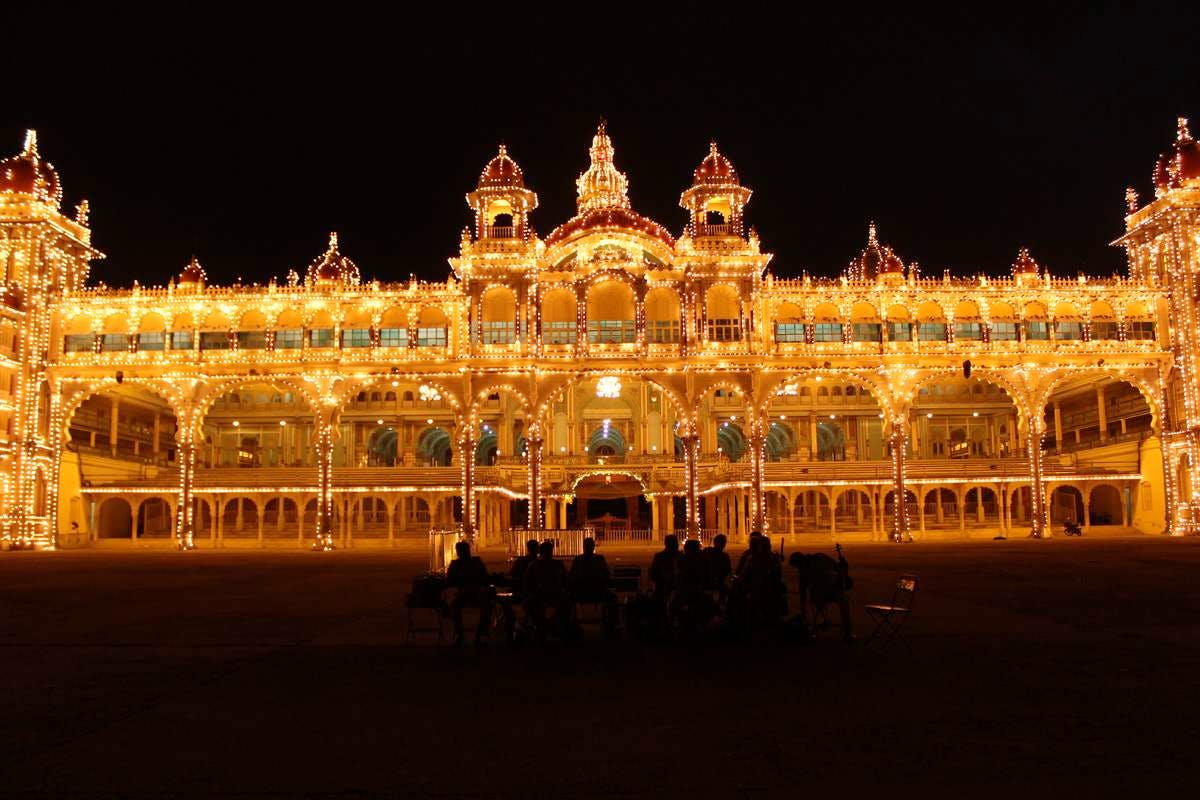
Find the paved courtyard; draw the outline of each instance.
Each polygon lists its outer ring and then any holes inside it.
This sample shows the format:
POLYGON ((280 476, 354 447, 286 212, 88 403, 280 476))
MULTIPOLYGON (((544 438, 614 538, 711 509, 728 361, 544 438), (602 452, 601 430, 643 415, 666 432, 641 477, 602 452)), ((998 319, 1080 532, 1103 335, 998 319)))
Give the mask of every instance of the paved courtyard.
MULTIPOLYGON (((867 631, 861 604, 885 599, 897 571, 916 571, 924 581, 911 629, 914 652, 845 647, 832 636, 809 647, 677 647, 595 641, 543 649, 404 647, 401 602, 410 577, 424 565, 421 548, 384 552, 81 552, 0 554, 0 749, 0 789, 9 794, 109 795, 510 796, 532 797, 767 796, 813 792, 859 797, 866 790, 941 796, 1137 792, 1193 785, 1200 704, 1200 539, 1062 539, 849 546, 860 635, 867 631)), ((649 555, 625 551, 611 556, 645 561, 649 555)))

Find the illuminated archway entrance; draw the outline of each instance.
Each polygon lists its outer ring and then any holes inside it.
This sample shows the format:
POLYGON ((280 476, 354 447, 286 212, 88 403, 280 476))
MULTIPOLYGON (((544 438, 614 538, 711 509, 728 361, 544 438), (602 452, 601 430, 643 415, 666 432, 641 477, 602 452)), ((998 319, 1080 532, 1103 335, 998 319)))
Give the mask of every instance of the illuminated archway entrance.
POLYGON ((642 484, 634 478, 620 474, 604 474, 585 477, 575 487, 574 498, 567 508, 568 518, 573 526, 593 528, 600 539, 607 533, 614 533, 618 531, 647 530, 651 527, 651 508, 644 495, 642 484))

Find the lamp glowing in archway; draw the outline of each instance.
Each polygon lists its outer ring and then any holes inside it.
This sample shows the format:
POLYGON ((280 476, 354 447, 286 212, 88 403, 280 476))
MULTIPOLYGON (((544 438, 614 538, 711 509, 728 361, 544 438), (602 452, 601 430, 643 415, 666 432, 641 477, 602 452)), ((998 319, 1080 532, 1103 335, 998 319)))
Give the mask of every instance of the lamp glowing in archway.
POLYGON ((598 379, 596 387, 596 396, 602 398, 619 398, 622 386, 618 378, 614 376, 605 376, 598 379))

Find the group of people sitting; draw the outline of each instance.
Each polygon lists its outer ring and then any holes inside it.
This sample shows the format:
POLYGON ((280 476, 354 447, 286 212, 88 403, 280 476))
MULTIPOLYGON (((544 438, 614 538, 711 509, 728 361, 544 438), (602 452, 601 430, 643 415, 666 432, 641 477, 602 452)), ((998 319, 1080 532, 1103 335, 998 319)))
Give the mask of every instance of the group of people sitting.
MULTIPOLYGON (((710 546, 702 548, 698 540, 687 540, 681 551, 676 535, 665 536, 663 550, 655 554, 649 567, 650 594, 638 594, 625 605, 625 625, 631 632, 647 636, 692 635, 716 628, 766 634, 783 627, 788 610, 781 555, 774 552, 769 539, 755 530, 735 567, 726 550, 726 536, 716 535, 710 546)), ((552 632, 564 638, 575 628, 574 611, 578 604, 598 605, 605 637, 615 636, 621 614, 617 594, 613 591, 611 571, 604 556, 595 552, 595 540, 588 538, 583 541, 583 554, 574 557, 569 568, 554 556, 554 541, 527 541, 525 554, 514 560, 509 575, 492 575, 467 542, 456 543, 456 559, 449 565, 445 578, 446 587, 456 591, 447 608, 453 619, 456 643, 463 642, 463 609, 478 608, 477 641, 486 641, 495 613, 501 613, 506 637, 528 636, 539 642, 552 632), (525 610, 519 631, 516 613, 518 606, 525 610)), ((825 610, 831 603, 839 608, 843 638, 852 639, 848 592, 852 584, 847 563, 839 550, 837 560, 827 555, 793 553, 787 563, 796 570, 801 608, 789 628, 806 633, 826 623, 825 610)))

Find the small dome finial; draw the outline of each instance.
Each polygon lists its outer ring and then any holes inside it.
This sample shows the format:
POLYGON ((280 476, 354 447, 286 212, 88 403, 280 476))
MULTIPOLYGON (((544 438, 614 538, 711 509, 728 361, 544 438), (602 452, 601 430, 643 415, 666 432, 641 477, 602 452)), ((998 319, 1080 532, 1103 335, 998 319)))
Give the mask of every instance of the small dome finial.
POLYGON ((498 148, 498 152, 500 156, 507 156, 507 148, 505 142, 501 141, 498 148))
POLYGON ((719 155, 717 141, 713 138, 710 142, 710 155, 715 157, 715 156, 719 155))
POLYGON ((1139 197, 1138 193, 1134 187, 1130 186, 1126 188, 1125 195, 1126 208, 1129 213, 1137 212, 1138 208, 1139 202, 1139 197))
POLYGON ((869 222, 868 239, 868 246, 873 246, 878 244, 876 225, 874 221, 869 222))
POLYGON ((32 156, 36 158, 40 157, 38 152, 37 133, 36 129, 27 129, 25 136, 23 151, 22 155, 28 156, 32 156))
POLYGON ((1189 128, 1189 122, 1188 118, 1182 116, 1177 118, 1177 141, 1182 142, 1188 142, 1192 139, 1189 128))
POLYGON ((329 240, 329 252, 337 252, 338 248, 338 233, 334 231, 330 233, 329 240))

